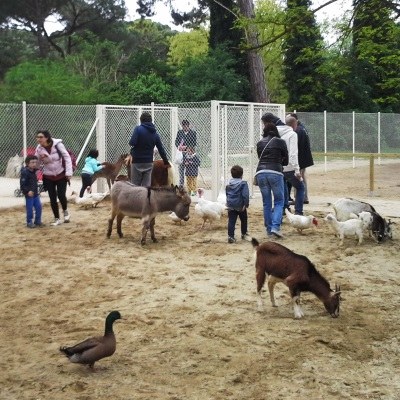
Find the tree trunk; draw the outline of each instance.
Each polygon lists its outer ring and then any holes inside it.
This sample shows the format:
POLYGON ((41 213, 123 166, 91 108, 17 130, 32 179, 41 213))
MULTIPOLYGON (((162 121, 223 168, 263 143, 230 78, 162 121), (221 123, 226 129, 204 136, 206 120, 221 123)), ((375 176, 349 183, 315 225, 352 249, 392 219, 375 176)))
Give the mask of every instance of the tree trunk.
MULTIPOLYGON (((256 102, 266 103, 270 101, 268 96, 267 87, 265 79, 263 60, 256 50, 247 50, 247 55, 248 59, 251 90, 253 96, 253 100, 256 102)), ((257 31, 255 27, 250 22, 246 28, 246 35, 247 45, 251 48, 255 48, 259 45, 257 31)), ((238 0, 240 10, 243 16, 250 20, 254 18, 254 5, 252 0, 238 0)))

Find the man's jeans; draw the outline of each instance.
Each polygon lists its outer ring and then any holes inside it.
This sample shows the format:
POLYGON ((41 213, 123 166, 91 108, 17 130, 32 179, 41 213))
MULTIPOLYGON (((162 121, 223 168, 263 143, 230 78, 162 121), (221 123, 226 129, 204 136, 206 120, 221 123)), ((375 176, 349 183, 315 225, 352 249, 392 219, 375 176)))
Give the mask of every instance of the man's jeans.
MULTIPOLYGON (((295 214, 303 215, 303 204, 304 200, 305 188, 303 182, 296 177, 294 171, 290 171, 288 172, 284 172, 284 176, 286 181, 290 183, 296 190, 295 203, 295 214)), ((289 194, 287 184, 285 184, 285 208, 289 208, 289 194)))

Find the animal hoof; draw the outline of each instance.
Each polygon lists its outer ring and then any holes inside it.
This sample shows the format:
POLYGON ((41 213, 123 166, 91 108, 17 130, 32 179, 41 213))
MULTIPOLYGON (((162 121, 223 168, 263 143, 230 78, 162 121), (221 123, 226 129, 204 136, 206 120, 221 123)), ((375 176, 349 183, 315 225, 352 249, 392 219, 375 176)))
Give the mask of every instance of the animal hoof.
POLYGON ((142 240, 141 239, 141 244, 142 246, 146 245, 146 241, 142 240))
POLYGON ((158 240, 156 238, 152 238, 153 243, 158 243, 158 240))

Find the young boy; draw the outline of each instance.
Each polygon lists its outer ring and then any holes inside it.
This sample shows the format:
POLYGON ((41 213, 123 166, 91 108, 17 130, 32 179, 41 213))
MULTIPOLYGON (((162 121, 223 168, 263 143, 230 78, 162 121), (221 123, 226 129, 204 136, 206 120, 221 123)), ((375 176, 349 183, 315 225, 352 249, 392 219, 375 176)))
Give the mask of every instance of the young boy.
POLYGON ((191 196, 195 196, 197 188, 197 178, 199 171, 200 161, 199 157, 195 153, 193 148, 187 147, 185 159, 184 164, 185 162, 185 173, 187 181, 187 189, 191 196))
POLYGON ((249 190, 248 183, 242 180, 243 174, 243 168, 238 165, 234 165, 231 169, 231 174, 232 178, 230 179, 226 188, 226 194, 228 213, 228 243, 235 243, 236 241, 234 236, 236 220, 238 216, 241 222, 241 238, 245 240, 250 239, 247 232, 248 224, 247 208, 249 207, 249 190))
POLYGON ((43 225, 41 221, 42 209, 38 188, 38 180, 36 174, 38 167, 38 157, 31 155, 33 156, 27 156, 25 160, 25 167, 21 168, 20 184, 20 188, 22 192, 25 196, 26 204, 26 219, 28 228, 42 227, 43 225), (33 214, 33 208, 35 211, 35 217, 33 214))

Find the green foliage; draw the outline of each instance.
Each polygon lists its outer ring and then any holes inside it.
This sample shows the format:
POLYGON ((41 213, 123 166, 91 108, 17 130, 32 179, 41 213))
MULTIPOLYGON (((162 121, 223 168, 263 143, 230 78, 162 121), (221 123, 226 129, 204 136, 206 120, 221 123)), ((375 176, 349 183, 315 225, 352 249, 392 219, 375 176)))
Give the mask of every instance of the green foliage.
POLYGON ((195 58, 203 55, 208 52, 208 32, 204 29, 197 29, 192 31, 179 33, 176 35, 170 38, 170 43, 168 55, 168 63, 173 66, 180 67, 188 58, 195 58))
POLYGON ((270 98, 272 102, 282 103, 286 103, 288 98, 288 93, 286 88, 283 70, 283 60, 282 53, 285 11, 273 0, 261 0, 256 3, 255 16, 255 21, 258 31, 260 43, 269 43, 261 48, 260 51, 265 67, 265 77, 270 98))
POLYGON ((175 101, 189 102, 190 101, 205 101, 213 99, 236 101, 242 100, 248 90, 249 84, 246 78, 238 74, 235 70, 235 61, 231 55, 224 49, 219 47, 214 50, 212 50, 206 55, 195 58, 188 59, 185 63, 183 68, 176 80, 174 86, 174 96, 175 101))
POLYGON ((168 74, 169 69, 167 64, 167 60, 169 48, 169 41, 176 33, 167 26, 147 20, 137 20, 128 24, 127 28, 129 35, 126 39, 124 46, 125 51, 129 54, 127 60, 122 67, 125 74, 133 79, 140 74, 146 75, 152 73, 164 77, 168 74))
POLYGON ((0 29, 0 79, 2 79, 7 71, 7 70, 21 62, 27 61, 36 57, 36 50, 32 36, 26 31, 18 29, 0 29))
POLYGON ((89 91, 85 90, 83 79, 78 75, 71 73, 62 62, 43 60, 45 61, 27 62, 22 63, 7 72, 4 83, 1 87, 0 96, 0 102, 17 102, 26 101, 30 103, 43 104, 87 104, 90 97, 89 91))
POLYGON ((167 103, 170 99, 171 89, 170 85, 161 78, 153 73, 146 75, 139 74, 136 79, 127 83, 125 90, 125 100, 124 104, 148 104, 152 102, 159 103, 167 103))
POLYGON ((377 109, 387 112, 400 112, 400 79, 398 75, 398 66, 400 62, 400 25, 395 23, 392 16, 392 11, 389 4, 376 0, 361 0, 356 3, 353 31, 353 50, 352 55, 354 71, 363 82, 370 87, 370 96, 377 109))
POLYGON ((284 45, 285 50, 284 67, 285 80, 289 94, 288 104, 290 108, 295 109, 319 111, 325 108, 321 101, 324 89, 323 86, 323 78, 320 73, 319 69, 323 63, 323 40, 316 22, 314 14, 310 10, 311 2, 308 0, 288 0, 288 5, 286 17, 287 33, 284 45))

